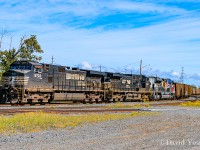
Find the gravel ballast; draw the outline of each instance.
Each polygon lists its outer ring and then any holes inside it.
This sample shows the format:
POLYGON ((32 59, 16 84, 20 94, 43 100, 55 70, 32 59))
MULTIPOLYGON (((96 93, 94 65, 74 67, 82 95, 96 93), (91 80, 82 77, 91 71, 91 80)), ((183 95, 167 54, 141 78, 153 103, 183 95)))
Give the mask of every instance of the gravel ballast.
POLYGON ((158 115, 136 117, 115 121, 109 121, 92 124, 87 124, 71 129, 59 129, 46 131, 35 133, 22 133, 8 136, 4 135, 0 135, 0 149, 5 150, 23 149, 36 150, 84 150, 126 150, 149 149, 155 150, 160 149, 164 150, 183 149, 191 149, 195 150, 200 149, 200 110, 196 109, 179 107, 168 106, 166 107, 157 107, 149 108, 149 110, 160 112, 158 115))

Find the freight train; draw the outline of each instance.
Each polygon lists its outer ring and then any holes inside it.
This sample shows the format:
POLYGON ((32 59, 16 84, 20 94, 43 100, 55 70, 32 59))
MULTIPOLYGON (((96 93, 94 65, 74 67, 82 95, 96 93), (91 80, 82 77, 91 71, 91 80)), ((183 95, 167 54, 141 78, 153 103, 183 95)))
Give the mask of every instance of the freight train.
POLYGON ((193 94, 200 94, 200 90, 192 87, 193 86, 173 82, 171 79, 164 79, 157 77, 149 77, 142 75, 131 74, 127 74, 108 72, 103 72, 91 70, 87 70, 76 68, 71 68, 67 66, 64 66, 25 61, 16 61, 10 65, 10 69, 3 73, 2 80, 2 86, 0 90, 0 97, 1 103, 22 104, 28 103, 30 104, 34 104, 38 103, 42 104, 54 102, 59 101, 69 101, 86 103, 101 102, 131 101, 138 101, 165 99, 176 99, 181 98, 188 97, 193 94))

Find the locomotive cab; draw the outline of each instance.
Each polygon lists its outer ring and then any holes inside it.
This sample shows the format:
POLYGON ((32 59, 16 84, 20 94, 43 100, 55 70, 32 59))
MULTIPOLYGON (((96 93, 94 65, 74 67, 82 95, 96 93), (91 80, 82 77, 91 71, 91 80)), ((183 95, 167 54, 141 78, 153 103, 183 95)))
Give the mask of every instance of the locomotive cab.
POLYGON ((28 82, 28 78, 26 75, 30 72, 32 68, 32 64, 28 63, 30 62, 22 61, 17 61, 12 64, 11 63, 10 69, 3 73, 2 80, 3 89, 2 90, 3 96, 3 100, 6 104, 6 102, 15 103, 19 101, 19 99, 23 99, 22 98, 21 94, 22 95, 24 91, 24 89, 28 82))

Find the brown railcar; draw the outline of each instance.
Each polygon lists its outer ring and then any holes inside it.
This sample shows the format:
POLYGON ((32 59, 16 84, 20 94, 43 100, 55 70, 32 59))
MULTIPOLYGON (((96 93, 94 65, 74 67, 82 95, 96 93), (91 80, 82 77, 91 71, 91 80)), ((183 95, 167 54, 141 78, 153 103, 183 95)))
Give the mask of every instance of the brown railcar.
POLYGON ((189 85, 188 94, 190 97, 193 93, 193 87, 189 85))
POLYGON ((177 100, 179 98, 183 98, 185 95, 185 88, 184 84, 178 83, 176 83, 175 86, 175 93, 177 100))
POLYGON ((185 84, 184 85, 184 96, 182 97, 188 97, 189 95, 189 85, 185 84))
POLYGON ((196 95, 200 95, 200 89, 198 88, 196 88, 195 93, 196 95))

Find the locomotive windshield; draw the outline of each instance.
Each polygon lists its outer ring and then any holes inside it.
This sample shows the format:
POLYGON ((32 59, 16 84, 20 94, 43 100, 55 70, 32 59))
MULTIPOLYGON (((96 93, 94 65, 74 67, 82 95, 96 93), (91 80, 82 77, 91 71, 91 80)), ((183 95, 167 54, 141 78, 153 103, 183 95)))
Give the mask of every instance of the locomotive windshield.
POLYGON ((27 65, 23 64, 19 64, 17 65, 13 64, 12 66, 11 64, 11 69, 15 69, 26 70, 31 70, 31 65, 25 64, 27 65))

